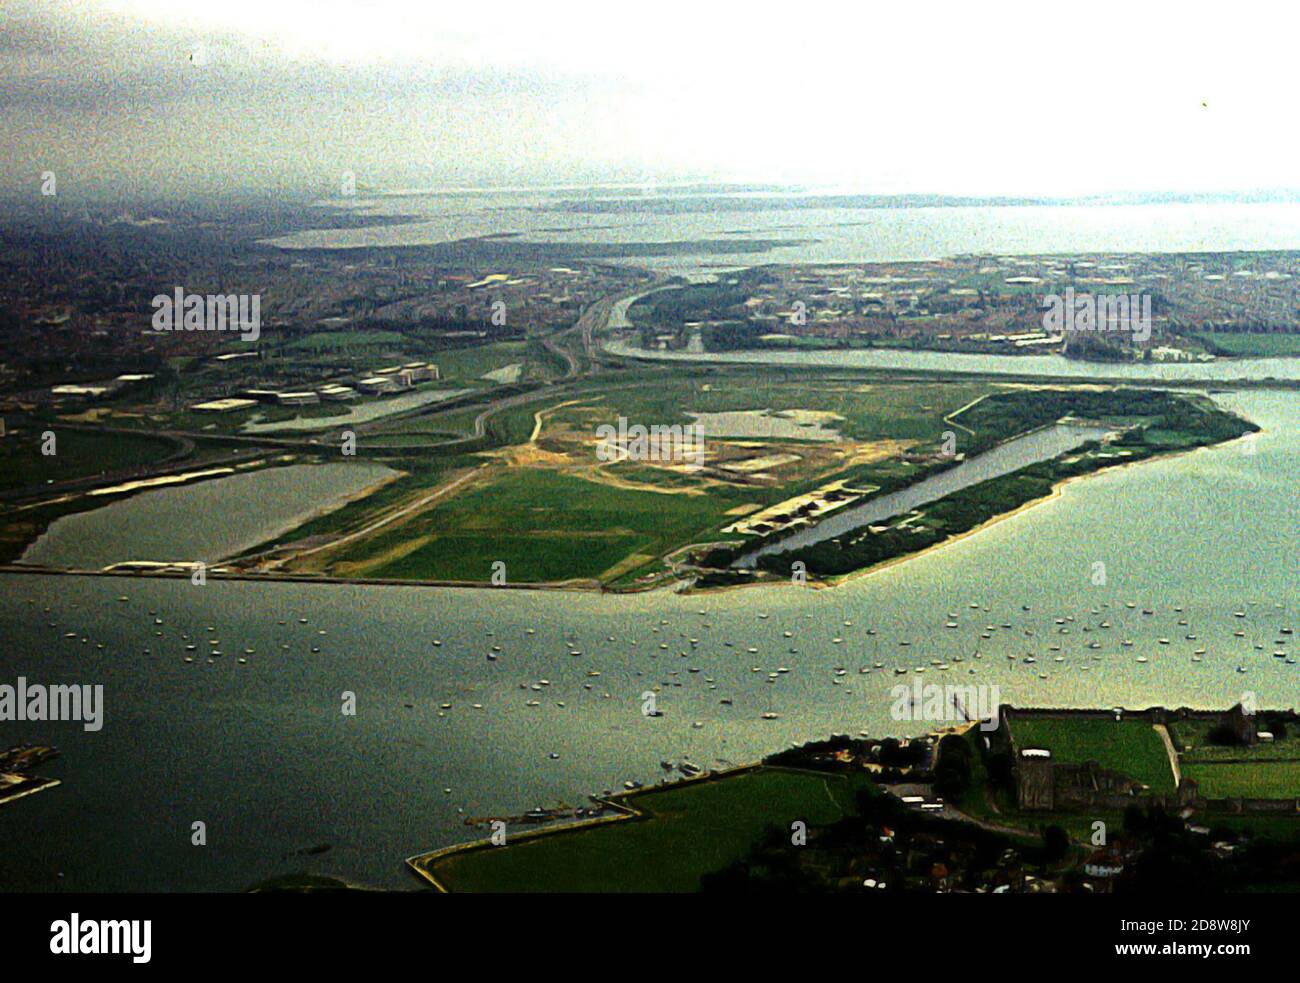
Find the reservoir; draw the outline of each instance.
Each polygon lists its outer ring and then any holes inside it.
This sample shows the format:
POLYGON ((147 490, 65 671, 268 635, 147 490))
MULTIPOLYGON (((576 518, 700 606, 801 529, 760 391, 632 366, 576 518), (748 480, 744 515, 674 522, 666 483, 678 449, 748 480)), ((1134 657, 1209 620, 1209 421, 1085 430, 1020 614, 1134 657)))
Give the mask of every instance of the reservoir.
POLYGON ((402 860, 420 851, 479 837, 464 818, 517 814, 539 805, 584 804, 587 794, 659 779, 659 761, 688 759, 705 767, 746 762, 791 744, 835 733, 882 735, 928 729, 891 720, 891 688, 924 668, 926 683, 997 686, 1002 702, 1055 706, 1227 706, 1254 692, 1261 707, 1296 705, 1300 665, 1272 655, 1281 626, 1300 626, 1295 530, 1300 527, 1300 395, 1261 391, 1220 396, 1222 405, 1262 425, 1259 437, 1112 470, 1063 486, 1061 494, 968 537, 826 591, 785 584, 699 595, 595 593, 208 581, 6 574, 0 594, 0 632, 6 643, 4 679, 104 685, 103 729, 93 734, 72 723, 1 724, 3 740, 54 744, 63 754, 41 770, 64 784, 0 810, 0 885, 9 890, 240 890, 268 876, 306 870, 388 888, 415 887, 402 860), (224 655, 185 662, 187 643, 207 648, 218 639, 224 655), (655 690, 662 718, 641 715, 642 693, 655 690), (207 846, 190 845, 195 821, 207 826, 207 846))
POLYGON ((351 461, 344 463, 271 467, 192 483, 140 492, 90 511, 59 517, 24 553, 19 562, 35 565, 92 569, 132 560, 189 562, 222 560, 268 541, 397 472, 373 462, 351 461))
POLYGON ((1051 459, 1088 441, 1100 439, 1110 431, 1103 428, 1063 424, 1057 424, 1007 441, 986 452, 901 490, 850 505, 797 532, 739 556, 732 566, 752 567, 760 556, 802 548, 905 513, 972 485, 1008 474, 1035 463, 1051 459))
POLYGON ((298 433, 327 430, 346 425, 357 425, 454 399, 472 391, 467 389, 448 390, 424 390, 403 394, 380 400, 372 400, 358 406, 349 407, 334 415, 315 417, 299 417, 286 421, 264 422, 256 418, 245 423, 240 432, 248 434, 298 433))

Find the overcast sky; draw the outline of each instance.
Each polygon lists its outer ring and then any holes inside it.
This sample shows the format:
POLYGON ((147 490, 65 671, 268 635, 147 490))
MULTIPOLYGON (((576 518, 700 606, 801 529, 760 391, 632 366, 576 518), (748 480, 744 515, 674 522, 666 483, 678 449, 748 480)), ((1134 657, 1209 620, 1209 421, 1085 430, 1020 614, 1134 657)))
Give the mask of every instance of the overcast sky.
POLYGON ((388 0, 0 0, 0 143, 6 151, 0 182, 6 192, 38 187, 40 171, 55 170, 60 189, 128 195, 335 187, 343 170, 382 187, 500 185, 688 179, 788 182, 879 192, 1066 194, 1137 190, 1244 190, 1298 187, 1296 16, 1279 3, 1065 3, 708 2, 663 3, 388 0))

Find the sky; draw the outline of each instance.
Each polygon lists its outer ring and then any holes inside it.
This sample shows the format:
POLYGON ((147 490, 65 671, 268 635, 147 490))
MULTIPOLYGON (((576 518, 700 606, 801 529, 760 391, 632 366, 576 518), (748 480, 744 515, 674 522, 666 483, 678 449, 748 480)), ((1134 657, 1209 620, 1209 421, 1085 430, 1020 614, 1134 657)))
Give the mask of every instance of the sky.
POLYGON ((874 193, 1070 195, 1128 191, 1247 191, 1297 187, 1295 14, 1278 3, 1037 3, 713 2, 533 2, 449 3, 434 0, 0 0, 0 192, 38 193, 43 171, 57 174, 60 193, 137 197, 332 189, 350 172, 364 187, 405 188, 709 181, 781 183, 874 193))

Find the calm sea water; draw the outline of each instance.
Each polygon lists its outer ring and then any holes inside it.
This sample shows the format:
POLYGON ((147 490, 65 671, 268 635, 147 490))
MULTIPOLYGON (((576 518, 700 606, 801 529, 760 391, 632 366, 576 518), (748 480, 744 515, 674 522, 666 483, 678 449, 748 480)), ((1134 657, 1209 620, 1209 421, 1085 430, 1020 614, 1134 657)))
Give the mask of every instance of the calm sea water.
POLYGON ((509 232, 528 242, 589 243, 665 243, 702 241, 786 240, 791 245, 723 255, 686 251, 670 256, 627 257, 635 265, 692 277, 764 263, 818 263, 920 260, 975 253, 1004 254, 1103 252, 1178 252, 1291 249, 1300 244, 1300 204, 1178 204, 1123 206, 1009 207, 886 209, 790 209, 759 212, 583 214, 555 211, 552 197, 524 193, 475 196, 449 195, 383 199, 367 209, 377 215, 411 215, 411 222, 365 229, 323 229, 299 233, 272 240, 283 247, 332 247, 433 244, 509 232))
POLYGON ((925 667, 925 682, 995 684, 1006 702, 1061 705, 1226 705, 1252 690, 1263 705, 1294 705, 1300 686, 1300 667, 1273 656, 1283 626, 1300 625, 1296 530, 1300 525, 1300 396, 1280 391, 1224 396, 1224 403, 1265 427, 1260 437, 1112 472, 1067 485, 1059 497, 951 545, 826 592, 783 586, 695 597, 664 593, 626 597, 564 593, 131 580, 115 578, 6 576, 0 593, 0 635, 5 639, 4 680, 104 684, 106 707, 103 731, 86 734, 75 724, 0 724, 0 739, 53 742, 64 754, 44 769, 64 785, 0 809, 0 887, 13 890, 238 889, 275 874, 306 869, 399 889, 414 884, 401 863, 407 855, 475 836, 462 819, 581 800, 590 792, 658 778, 662 758, 709 765, 748 761, 790 743, 837 732, 883 734, 928 728, 890 720, 891 687, 925 667), (185 633, 204 650, 211 635, 226 654, 185 664, 185 633), (657 686, 661 719, 641 716, 641 695, 657 686), (207 846, 190 845, 194 821, 207 823, 207 846), (355 717, 340 712, 347 691, 356 695, 355 717), (310 857, 301 851, 322 843, 331 851, 310 857))

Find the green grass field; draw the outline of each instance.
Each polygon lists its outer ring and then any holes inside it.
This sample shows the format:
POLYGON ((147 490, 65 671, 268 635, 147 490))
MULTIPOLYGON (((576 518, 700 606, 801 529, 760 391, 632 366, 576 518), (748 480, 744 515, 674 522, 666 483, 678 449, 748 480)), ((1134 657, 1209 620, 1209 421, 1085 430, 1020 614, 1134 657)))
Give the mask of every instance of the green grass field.
POLYGON ((1239 333, 1211 332, 1197 337, 1210 347, 1227 353, 1231 356, 1245 357, 1300 356, 1300 335, 1276 333, 1239 333))
MULTIPOLYGON (((775 411, 802 409, 833 412, 844 420, 827 422, 847 439, 864 441, 899 440, 940 441, 944 432, 952 429, 942 418, 994 389, 987 383, 958 384, 869 384, 839 380, 785 381, 769 373, 762 375, 737 374, 728 376, 685 376, 656 379, 645 385, 609 392, 599 404, 611 420, 623 415, 632 423, 671 425, 692 423, 686 412, 708 413, 768 409, 775 411)), ((578 414, 561 411, 555 419, 578 414)))
MULTIPOLYGON (((1300 733, 1287 731, 1270 742, 1264 742, 1248 747, 1232 745, 1217 745, 1211 742, 1210 735, 1217 725, 1217 721, 1192 719, 1176 721, 1170 727, 1170 732, 1180 756, 1182 766, 1198 763, 1227 762, 1248 759, 1253 762, 1271 760, 1287 760, 1300 761, 1300 733)), ((1263 719, 1258 727, 1262 730, 1268 729, 1268 719, 1263 719)))
POLYGON ((464 892, 688 892, 698 890, 701 876, 743 857, 770 824, 787 830, 796 819, 811 826, 831 823, 853 813, 857 791, 873 787, 866 776, 832 775, 766 767, 716 780, 698 781, 638 794, 630 802, 645 816, 571 831, 546 834, 493 847, 448 855, 433 863, 432 872, 448 890, 464 892))
POLYGON ((527 367, 531 354, 528 342, 501 342, 477 347, 441 350, 429 359, 438 364, 442 378, 466 382, 479 380, 487 373, 514 364, 522 364, 527 367))
POLYGON ((365 568, 365 576, 411 579, 487 581, 495 561, 505 562, 507 582, 524 583, 573 578, 599 578, 630 555, 657 556, 682 543, 689 542, 721 523, 731 500, 718 496, 691 496, 620 489, 545 469, 521 468, 502 475, 484 486, 454 497, 400 527, 358 543, 335 558, 335 562, 365 564, 418 538, 429 539, 412 552, 365 568))
POLYGON ((1184 765, 1182 769, 1184 778, 1194 780, 1199 784, 1202 795, 1208 798, 1248 797, 1261 798, 1277 798, 1300 797, 1300 761, 1268 761, 1262 760, 1253 762, 1193 763, 1184 765))
POLYGON ((401 352, 413 343, 404 335, 395 331, 371 329, 372 330, 345 330, 315 331, 297 339, 283 347, 290 351, 323 352, 350 351, 369 348, 383 348, 401 352))
POLYGON ((96 432, 62 429, 55 425, 32 423, 0 440, 0 487, 10 489, 78 479, 151 464, 165 458, 180 445, 165 438, 110 432, 96 432), (42 432, 53 430, 55 438, 53 455, 42 455, 42 432))
POLYGON ((1095 760, 1104 768, 1122 773, 1149 786, 1154 792, 1172 792, 1174 788, 1173 773, 1164 744, 1149 722, 1138 720, 1115 720, 1086 718, 1060 719, 1014 715, 1011 720, 1011 730, 1020 748, 1048 748, 1058 762, 1077 763, 1095 760))

